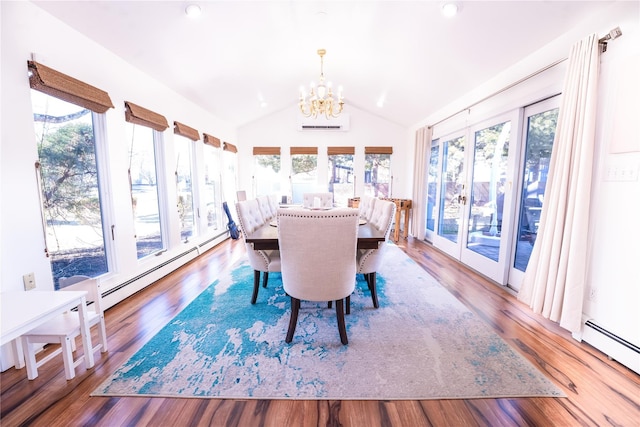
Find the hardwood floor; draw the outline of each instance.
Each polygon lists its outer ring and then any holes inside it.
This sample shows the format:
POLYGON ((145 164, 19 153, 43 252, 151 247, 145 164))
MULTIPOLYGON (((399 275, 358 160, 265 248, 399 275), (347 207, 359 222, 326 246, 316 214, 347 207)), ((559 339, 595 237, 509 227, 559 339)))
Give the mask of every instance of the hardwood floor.
POLYGON ((40 367, 38 379, 27 381, 25 370, 10 369, 1 374, 1 425, 5 427, 22 425, 49 426, 187 426, 205 425, 226 426, 540 426, 640 426, 640 376, 611 360, 588 344, 577 342, 554 323, 534 314, 506 291, 435 250, 428 244, 410 238, 399 243, 407 253, 473 311, 494 328, 499 335, 545 373, 567 394, 568 398, 530 398, 408 401, 324 401, 131 398, 89 397, 92 391, 214 280, 219 271, 244 255, 243 241, 227 241, 106 312, 109 347, 108 355, 96 355, 96 366, 88 371, 79 365, 75 379, 66 382, 61 357, 40 367))

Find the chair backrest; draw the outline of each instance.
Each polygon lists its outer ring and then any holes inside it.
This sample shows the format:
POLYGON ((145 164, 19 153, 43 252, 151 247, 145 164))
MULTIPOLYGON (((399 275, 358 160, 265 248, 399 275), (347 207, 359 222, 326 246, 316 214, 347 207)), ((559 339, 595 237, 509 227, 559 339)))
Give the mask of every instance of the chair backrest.
POLYGON ((344 298, 353 292, 355 285, 357 236, 359 216, 358 209, 340 208, 324 211, 310 211, 305 209, 281 208, 277 212, 278 226, 278 235, 283 285, 284 290, 292 297, 310 301, 332 301, 344 298))
MULTIPOLYGON (((396 206, 394 202, 386 200, 377 199, 369 222, 376 228, 385 232, 385 241, 388 240, 391 231, 396 209, 396 206)), ((376 272, 379 268, 382 262, 387 243, 381 243, 378 249, 368 249, 361 252, 359 258, 358 273, 369 273, 376 272)))
POLYGON ((243 235, 253 232, 257 228, 265 224, 265 220, 261 212, 258 200, 256 199, 252 199, 250 200, 240 201, 236 203, 236 210, 242 231, 243 231, 243 235))
POLYGON ((319 193, 303 193, 303 206, 306 208, 310 208, 314 207, 314 201, 317 197, 320 201, 320 207, 326 208, 333 207, 333 194, 329 192, 323 192, 319 193))
POLYGON ((238 219, 240 226, 243 231, 242 235, 245 242, 246 251, 249 262, 252 268, 257 271, 269 271, 269 256, 263 251, 254 249, 252 244, 246 242, 246 236, 266 223, 261 213, 258 201, 256 199, 252 199, 236 203, 236 208, 238 219))
POLYGON ((103 314, 102 297, 98 280, 93 278, 89 278, 84 280, 68 285, 60 289, 60 291, 87 291, 88 293, 86 298, 89 311, 94 311, 99 314, 103 314))
POLYGON ((395 215, 396 207, 395 203, 391 201, 378 199, 375 203, 369 222, 376 228, 379 230, 384 230, 386 239, 389 237, 395 215))
POLYGON ((269 205, 271 209, 272 217, 275 218, 277 214, 277 210, 279 206, 278 195, 276 194, 270 194, 268 197, 269 201, 269 205))
POLYGON ((86 280, 91 279, 89 276, 83 275, 73 275, 75 276, 65 277, 60 277, 59 282, 58 281, 60 290, 61 289, 73 284, 76 283, 86 280))
POLYGON ((270 221, 271 219, 275 217, 275 212, 272 213, 269 197, 265 195, 257 197, 258 204, 260 212, 262 215, 264 222, 270 221))
POLYGON ((364 195, 366 196, 361 196, 359 206, 360 216, 364 219, 368 221, 370 220, 375 204, 377 199, 373 197, 364 195))

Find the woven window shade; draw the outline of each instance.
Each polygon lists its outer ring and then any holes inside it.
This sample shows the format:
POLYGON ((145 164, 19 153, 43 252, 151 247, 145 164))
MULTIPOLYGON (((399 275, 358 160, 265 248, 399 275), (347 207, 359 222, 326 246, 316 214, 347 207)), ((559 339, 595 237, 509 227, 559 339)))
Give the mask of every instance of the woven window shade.
POLYGON ((253 150, 253 155, 280 155, 281 153, 281 148, 279 147, 254 147, 253 150))
POLYGON ((174 133, 181 136, 188 138, 194 141, 199 140, 200 138, 199 132, 195 129, 174 120, 174 133))
POLYGON ((328 147, 327 150, 327 154, 330 155, 354 155, 355 153, 355 147, 328 147))
POLYGON ((210 145, 214 147, 219 148, 221 147, 221 143, 220 139, 210 135, 206 133, 203 133, 203 135, 204 143, 210 145))
POLYGON ((318 153, 318 148, 316 147, 290 147, 290 153, 291 155, 300 154, 311 155, 315 154, 316 156, 318 153))
POLYGON ((163 116, 150 110, 144 108, 125 100, 125 120, 128 122, 145 126, 160 132, 166 130, 169 126, 167 119, 163 116))
POLYGON ((235 145, 225 142, 223 144, 223 149, 224 151, 228 151, 233 153, 237 153, 237 148, 235 145))
POLYGON ((27 61, 30 74, 29 80, 31 88, 98 113, 104 113, 110 108, 114 107, 112 102, 107 92, 45 66, 34 61, 27 61))
POLYGON ((365 147, 365 154, 393 154, 393 147, 387 146, 389 147, 365 147))

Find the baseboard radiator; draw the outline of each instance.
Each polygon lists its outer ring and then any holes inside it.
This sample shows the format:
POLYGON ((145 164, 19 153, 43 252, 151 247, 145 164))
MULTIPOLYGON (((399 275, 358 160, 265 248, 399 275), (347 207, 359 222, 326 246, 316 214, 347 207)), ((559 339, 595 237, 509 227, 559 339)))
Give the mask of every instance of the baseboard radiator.
POLYGON ((635 372, 640 374, 640 346, 630 342, 597 324, 595 320, 586 320, 582 336, 582 339, 600 350, 612 359, 622 364, 635 372))
POLYGON ((104 307, 109 308, 137 292, 175 270, 183 265, 196 258, 201 254, 227 238, 227 232, 220 234, 189 248, 183 252, 178 254, 143 272, 125 281, 109 288, 102 293, 104 307))

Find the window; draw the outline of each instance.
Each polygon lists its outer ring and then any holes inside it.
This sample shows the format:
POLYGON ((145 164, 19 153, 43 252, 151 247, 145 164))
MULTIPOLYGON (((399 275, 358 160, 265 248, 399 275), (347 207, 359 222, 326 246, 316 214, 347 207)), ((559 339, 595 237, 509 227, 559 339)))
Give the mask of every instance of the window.
POLYGON ((254 147, 253 151, 254 157, 254 194, 257 196, 275 194, 281 193, 281 183, 280 178, 281 164, 280 147, 254 147))
POLYGON ((391 193, 391 171, 390 167, 392 147, 365 147, 365 195, 373 197, 383 198, 390 197, 391 193))
POLYGON ((188 242, 189 238, 195 235, 194 206, 192 179, 192 160, 193 142, 184 137, 176 136, 176 169, 175 174, 176 178, 177 198, 177 203, 180 226, 180 232, 181 240, 188 242))
POLYGON ((94 277, 109 271, 105 234, 104 213, 102 203, 100 182, 105 166, 100 167, 100 157, 106 163, 104 143, 105 112, 113 106, 108 93, 36 62, 27 60, 33 107, 36 140, 38 149, 38 177, 40 181, 43 223, 47 252, 50 256, 55 288, 59 287, 59 278, 78 274, 94 277))
POLYGON ((35 131, 37 140, 40 182, 46 245, 51 264, 55 288, 59 288, 59 278, 75 275, 98 276, 109 271, 105 241, 98 167, 97 148, 104 136, 95 130, 104 127, 96 124, 104 121, 104 116, 85 108, 59 99, 36 90, 31 91, 35 131))
POLYGON ((222 209, 221 161, 221 157, 220 140, 204 133, 204 139, 205 143, 204 147, 204 182, 203 201, 206 207, 207 221, 207 229, 210 231, 220 230, 222 227, 222 219, 221 215, 222 209))
POLYGON ((355 151, 355 147, 328 147, 328 162, 329 192, 333 193, 334 205, 344 207, 348 206, 348 199, 354 197, 355 186, 354 186, 353 163, 353 158, 355 151))
POLYGON ((224 199, 228 204, 230 211, 234 211, 233 206, 237 196, 237 181, 236 183, 237 175, 236 173, 237 169, 237 148, 232 144, 224 142, 223 149, 223 187, 224 199))
POLYGON ((194 197, 195 191, 193 178, 195 174, 193 170, 193 154, 195 141, 200 139, 198 131, 179 122, 174 122, 174 132, 176 135, 175 150, 176 154, 176 168, 175 172, 177 192, 177 203, 180 226, 180 230, 181 240, 187 243, 190 237, 197 235, 197 227, 195 219, 195 201, 194 197))
POLYGON ((292 203, 303 204, 303 193, 316 192, 317 188, 317 147, 291 147, 291 177, 290 175, 292 194, 292 203))
POLYGON ((127 139, 130 143, 129 156, 129 180, 134 220, 137 254, 138 259, 155 253, 164 249, 161 222, 157 168, 156 149, 161 147, 162 134, 148 127, 131 124, 126 128, 127 134, 127 139))
POLYGON ((161 223, 160 195, 162 190, 158 183, 165 181, 158 178, 158 171, 162 172, 161 161, 162 157, 162 132, 169 127, 165 117, 130 102, 125 102, 125 119, 130 125, 126 127, 127 139, 130 143, 129 152, 129 164, 128 173, 136 236, 137 258, 139 259, 165 249, 164 241, 161 223))

